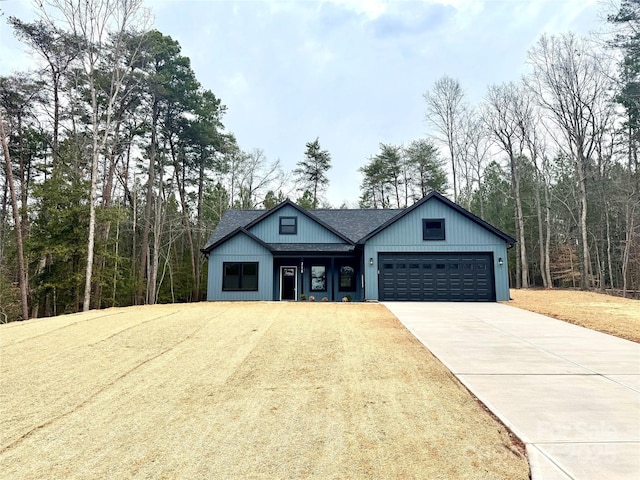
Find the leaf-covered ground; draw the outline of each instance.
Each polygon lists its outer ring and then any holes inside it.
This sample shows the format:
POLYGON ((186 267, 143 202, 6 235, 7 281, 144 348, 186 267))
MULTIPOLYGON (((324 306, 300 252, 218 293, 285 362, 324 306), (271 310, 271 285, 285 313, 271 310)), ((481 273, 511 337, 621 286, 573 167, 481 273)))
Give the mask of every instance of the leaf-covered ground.
POLYGON ((533 289, 511 289, 511 300, 508 305, 543 314, 561 320, 629 340, 640 343, 640 301, 592 292, 572 290, 553 289, 549 290, 533 289))

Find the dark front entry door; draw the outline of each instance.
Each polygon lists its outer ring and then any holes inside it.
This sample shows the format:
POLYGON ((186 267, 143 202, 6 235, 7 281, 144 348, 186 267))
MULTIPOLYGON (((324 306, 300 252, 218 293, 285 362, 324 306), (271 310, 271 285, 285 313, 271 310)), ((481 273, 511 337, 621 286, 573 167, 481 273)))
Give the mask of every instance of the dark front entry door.
POLYGON ((280 298, 282 300, 296 300, 297 278, 297 267, 281 267, 280 272, 281 285, 280 298))

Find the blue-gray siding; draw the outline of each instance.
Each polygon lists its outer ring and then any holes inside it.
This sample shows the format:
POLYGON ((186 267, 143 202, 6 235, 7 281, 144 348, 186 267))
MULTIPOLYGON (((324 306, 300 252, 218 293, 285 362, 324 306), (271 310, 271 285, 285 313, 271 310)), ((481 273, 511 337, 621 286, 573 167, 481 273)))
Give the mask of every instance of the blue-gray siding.
POLYGON ((273 258, 270 251, 245 234, 239 233, 215 249, 209 257, 207 299, 212 300, 273 300, 273 258), (258 262, 258 291, 222 291, 223 267, 223 262, 258 262))
POLYGON ((266 243, 346 243, 342 239, 329 230, 320 225, 292 207, 285 206, 273 214, 252 227, 248 230, 266 243), (297 234, 293 235, 289 234, 285 235, 279 235, 279 216, 290 216, 297 217, 297 234))
POLYGON ((378 253, 385 252, 492 252, 494 261, 496 301, 509 300, 509 291, 506 244, 504 240, 437 200, 431 200, 406 215, 367 241, 364 250, 365 295, 367 299, 378 299, 378 253), (445 241, 423 241, 422 220, 426 218, 445 218, 445 241), (505 262, 502 266, 498 265, 499 257, 505 262), (369 259, 373 259, 373 265, 370 265, 369 259))

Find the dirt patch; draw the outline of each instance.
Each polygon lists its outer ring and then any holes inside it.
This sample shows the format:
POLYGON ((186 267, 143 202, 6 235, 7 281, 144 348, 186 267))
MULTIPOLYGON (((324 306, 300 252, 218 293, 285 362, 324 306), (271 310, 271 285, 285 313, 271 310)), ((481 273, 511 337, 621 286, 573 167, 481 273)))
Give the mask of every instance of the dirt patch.
POLYGON ((117 309, 0 326, 0 400, 2 420, 0 459, 6 478, 337 478, 526 479, 530 477, 526 459, 514 446, 507 430, 486 413, 457 381, 382 305, 286 303, 210 303, 204 304, 117 309))
POLYGON ((571 323, 640 343, 640 301, 591 292, 555 289, 551 290, 527 289, 511 289, 511 296, 512 300, 506 304, 556 318, 571 323))

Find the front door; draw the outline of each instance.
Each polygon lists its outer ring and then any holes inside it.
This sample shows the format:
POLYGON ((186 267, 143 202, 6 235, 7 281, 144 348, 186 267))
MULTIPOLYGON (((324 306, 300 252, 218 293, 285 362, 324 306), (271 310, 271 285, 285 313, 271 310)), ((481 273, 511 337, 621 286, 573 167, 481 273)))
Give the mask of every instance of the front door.
POLYGON ((280 300, 296 300, 297 282, 297 267, 293 266, 281 266, 280 269, 280 300))

